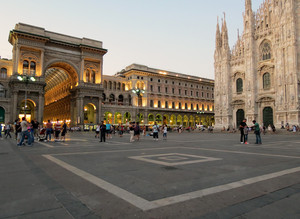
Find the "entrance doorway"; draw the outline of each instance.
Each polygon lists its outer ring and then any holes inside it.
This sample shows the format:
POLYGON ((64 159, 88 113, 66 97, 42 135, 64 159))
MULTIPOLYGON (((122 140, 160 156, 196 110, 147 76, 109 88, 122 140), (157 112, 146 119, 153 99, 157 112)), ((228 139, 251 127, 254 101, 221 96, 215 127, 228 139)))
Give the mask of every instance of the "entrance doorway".
POLYGON ((87 124, 85 123, 95 124, 96 120, 96 115, 95 110, 96 112, 96 107, 92 104, 91 103, 84 106, 84 123, 87 124))
POLYGON ((265 107, 263 110, 263 123, 265 127, 268 127, 269 125, 273 126, 273 109, 270 107, 265 107))
POLYGON ((236 116, 236 127, 238 128, 240 124, 243 120, 245 118, 245 114, 243 109, 239 109, 238 111, 237 109, 236 116))
MULTIPOLYGON (((45 75, 45 80, 46 84, 45 88, 45 103, 43 120, 45 121, 49 120, 56 121, 57 119, 61 120, 65 120, 69 123, 75 124, 77 120, 75 113, 77 109, 75 105, 72 105, 72 91, 78 84, 78 75, 76 71, 70 64, 63 62, 57 62, 48 66, 45 75)), ((92 120, 94 121, 94 117, 92 120)))

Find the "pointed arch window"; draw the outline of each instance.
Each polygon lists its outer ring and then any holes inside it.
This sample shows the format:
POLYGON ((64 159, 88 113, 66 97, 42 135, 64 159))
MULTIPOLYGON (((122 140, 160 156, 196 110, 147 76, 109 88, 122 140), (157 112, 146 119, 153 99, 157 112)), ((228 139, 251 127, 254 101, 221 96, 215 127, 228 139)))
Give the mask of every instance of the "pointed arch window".
POLYGON ((239 77, 236 81, 236 89, 237 93, 242 93, 243 91, 243 80, 240 78, 239 77))
POLYGON ((270 43, 266 42, 265 41, 262 45, 261 50, 261 59, 263 60, 267 60, 271 59, 271 48, 270 43))
POLYGON ((271 85, 270 77, 270 73, 265 73, 263 76, 263 89, 270 89, 271 85))

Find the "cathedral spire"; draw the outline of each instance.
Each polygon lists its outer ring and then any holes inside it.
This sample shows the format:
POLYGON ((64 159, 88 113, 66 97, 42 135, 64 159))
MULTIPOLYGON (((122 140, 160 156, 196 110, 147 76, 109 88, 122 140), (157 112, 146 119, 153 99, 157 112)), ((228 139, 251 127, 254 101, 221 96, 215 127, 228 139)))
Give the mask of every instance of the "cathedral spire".
POLYGON ((221 36, 222 34, 222 39, 223 47, 225 48, 229 48, 228 37, 228 33, 226 21, 226 16, 224 11, 224 20, 222 24, 222 31, 221 36))
POLYGON ((252 10, 252 1, 250 0, 245 0, 245 6, 246 12, 248 10, 252 10))
POLYGON ((219 22, 219 17, 217 17, 217 21, 216 34, 216 40, 215 38, 216 42, 216 49, 220 47, 221 47, 222 43, 221 35, 220 31, 219 22))

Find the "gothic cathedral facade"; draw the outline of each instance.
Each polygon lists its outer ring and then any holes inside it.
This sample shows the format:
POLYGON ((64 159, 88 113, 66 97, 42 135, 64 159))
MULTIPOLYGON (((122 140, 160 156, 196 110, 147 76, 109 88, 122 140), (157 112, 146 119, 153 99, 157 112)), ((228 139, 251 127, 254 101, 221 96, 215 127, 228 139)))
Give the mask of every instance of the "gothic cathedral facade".
POLYGON ((238 38, 236 43, 231 50, 228 42, 228 32, 225 17, 222 21, 221 31, 218 22, 216 33, 216 47, 214 56, 215 64, 215 116, 216 128, 238 127, 242 119, 246 118, 249 124, 254 119, 265 126, 274 125, 277 129, 287 124, 292 125, 300 125, 300 8, 300 0, 265 0, 256 13, 252 9, 252 4, 251 0, 245 0, 245 11, 243 15, 244 21, 244 30, 241 36, 238 33, 238 38))

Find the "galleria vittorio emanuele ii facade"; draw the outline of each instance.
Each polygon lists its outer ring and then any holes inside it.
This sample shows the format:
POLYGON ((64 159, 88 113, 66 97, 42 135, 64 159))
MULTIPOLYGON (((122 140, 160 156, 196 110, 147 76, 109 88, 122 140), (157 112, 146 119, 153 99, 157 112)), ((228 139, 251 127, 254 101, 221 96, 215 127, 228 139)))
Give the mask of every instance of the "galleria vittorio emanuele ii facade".
POLYGON ((9 41, 13 47, 13 60, 0 59, 0 123, 12 122, 17 118, 25 116, 30 120, 36 118, 40 123, 49 120, 56 121, 56 119, 65 120, 72 126, 87 127, 92 127, 101 121, 109 122, 113 124, 125 124, 131 121, 137 121, 146 125, 151 125, 155 122, 172 126, 182 125, 187 126, 193 126, 197 124, 212 125, 214 121, 214 81, 212 80, 184 74, 156 69, 137 64, 130 65, 113 76, 103 75, 103 57, 108 51, 101 46, 103 42, 84 38, 78 38, 48 31, 42 28, 20 23, 9 33, 9 41))
POLYGON ((221 32, 217 23, 215 58, 215 120, 217 129, 230 126, 237 127, 244 117, 250 122, 255 118, 260 124, 269 125, 273 125, 278 129, 287 124, 292 125, 300 125, 300 55, 300 1, 296 0, 265 0, 264 2, 256 13, 252 11, 252 4, 251 0, 245 0, 245 11, 243 15, 244 30, 242 36, 238 35, 238 39, 234 47, 230 49, 228 43, 228 32, 225 17, 222 21, 221 32))

